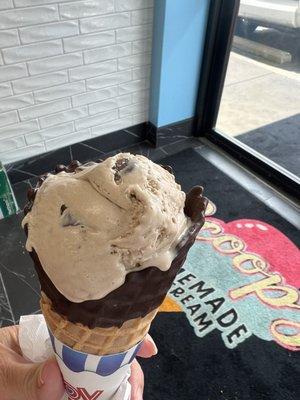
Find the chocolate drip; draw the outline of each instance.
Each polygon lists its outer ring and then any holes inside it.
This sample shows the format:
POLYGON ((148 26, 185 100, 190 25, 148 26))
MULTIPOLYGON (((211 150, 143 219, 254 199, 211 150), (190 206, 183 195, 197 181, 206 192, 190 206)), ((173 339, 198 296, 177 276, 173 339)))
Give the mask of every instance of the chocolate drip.
POLYGON ((144 316, 161 305, 177 273, 182 266, 186 258, 188 250, 194 242, 201 225, 197 224, 193 228, 187 239, 183 239, 183 245, 179 247, 178 254, 174 259, 169 270, 162 271, 156 267, 149 267, 141 271, 134 272, 127 274, 126 279, 123 285, 113 291, 103 298, 98 300, 85 301, 81 303, 73 303, 63 296, 56 288, 43 269, 37 254, 34 249, 30 254, 34 262, 35 266, 41 285, 41 290, 51 299, 53 307, 58 313, 67 317, 71 322, 78 323, 82 323, 90 328, 101 327, 121 326, 127 320, 144 316))

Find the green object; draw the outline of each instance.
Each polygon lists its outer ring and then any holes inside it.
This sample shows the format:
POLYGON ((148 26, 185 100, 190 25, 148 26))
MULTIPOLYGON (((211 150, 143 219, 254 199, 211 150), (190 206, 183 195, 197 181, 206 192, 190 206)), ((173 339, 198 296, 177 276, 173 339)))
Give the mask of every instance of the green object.
POLYGON ((5 168, 0 161, 0 219, 5 218, 16 213, 18 209, 18 206, 14 195, 7 175, 5 168))

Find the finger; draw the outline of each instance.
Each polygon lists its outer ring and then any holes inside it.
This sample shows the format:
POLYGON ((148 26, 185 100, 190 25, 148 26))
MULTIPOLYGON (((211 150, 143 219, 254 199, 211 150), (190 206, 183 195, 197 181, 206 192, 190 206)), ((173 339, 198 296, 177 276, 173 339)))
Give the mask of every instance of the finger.
POLYGON ((148 333, 142 343, 141 347, 137 354, 137 356, 143 357, 144 358, 148 358, 153 356, 157 354, 158 352, 157 346, 156 346, 154 341, 150 335, 148 333))
POLYGON ((129 381, 131 385, 131 400, 142 400, 143 398, 144 382, 144 375, 141 366, 135 359, 131 365, 131 375, 129 379, 129 381))
POLYGON ((19 326, 15 325, 15 326, 6 327, 0 329, 0 344, 2 344, 6 347, 11 349, 19 354, 21 354, 18 337, 19 337, 19 326))
POLYGON ((21 362, 20 357, 14 358, 11 351, 4 353, 2 350, 0 362, 0 400, 61 400, 64 392, 64 387, 61 375, 55 359, 51 359, 41 364, 37 364, 29 363, 25 361, 21 362))

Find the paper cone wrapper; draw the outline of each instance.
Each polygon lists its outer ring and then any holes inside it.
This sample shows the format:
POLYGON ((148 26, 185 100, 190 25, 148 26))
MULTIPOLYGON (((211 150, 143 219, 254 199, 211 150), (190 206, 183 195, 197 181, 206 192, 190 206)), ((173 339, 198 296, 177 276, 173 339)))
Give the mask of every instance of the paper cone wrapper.
POLYGON ((137 344, 128 350, 120 353, 102 356, 85 353, 73 349, 60 342, 49 329, 50 337, 55 355, 64 380, 67 398, 69 400, 109 400, 113 399, 115 394, 122 383, 127 380, 130 375, 130 366, 136 355, 142 343, 137 344))

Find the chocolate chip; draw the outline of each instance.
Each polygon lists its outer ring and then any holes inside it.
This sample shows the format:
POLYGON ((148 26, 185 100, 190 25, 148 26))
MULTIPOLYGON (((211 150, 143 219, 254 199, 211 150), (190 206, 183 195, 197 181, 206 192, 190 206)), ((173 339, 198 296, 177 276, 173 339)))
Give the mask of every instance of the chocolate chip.
POLYGON ((60 209, 60 213, 62 216, 63 213, 67 208, 65 204, 63 204, 60 209))
POLYGON ((62 216, 62 225, 63 227, 74 226, 82 225, 82 223, 77 220, 69 211, 66 211, 62 216))
POLYGON ((66 166, 62 164, 57 164, 59 165, 56 165, 55 169, 55 173, 60 173, 58 172, 66 171, 67 169, 67 167, 66 166))
POLYGON ((122 180, 121 177, 120 173, 118 172, 117 171, 114 175, 114 180, 116 184, 120 184, 121 180, 122 180))
POLYGON ((114 167, 112 168, 115 169, 116 171, 120 171, 127 167, 127 166, 129 162, 129 160, 124 158, 122 159, 118 159, 116 162, 114 167))
POLYGON ((120 172, 121 171, 128 168, 127 167, 130 160, 123 158, 122 159, 118 159, 115 164, 112 168, 112 169, 116 171, 114 175, 114 180, 116 184, 120 184, 122 180, 122 178, 120 172))
POLYGON ((160 163, 160 166, 166 170, 171 174, 174 175, 174 173, 172 167, 168 165, 161 165, 160 163))
POLYGON ((70 164, 70 166, 74 167, 78 167, 82 164, 77 160, 72 160, 70 164))
POLYGON ((67 168, 67 172, 71 172, 71 173, 75 171, 77 168, 81 166, 81 163, 77 160, 72 160, 68 166, 67 168))

